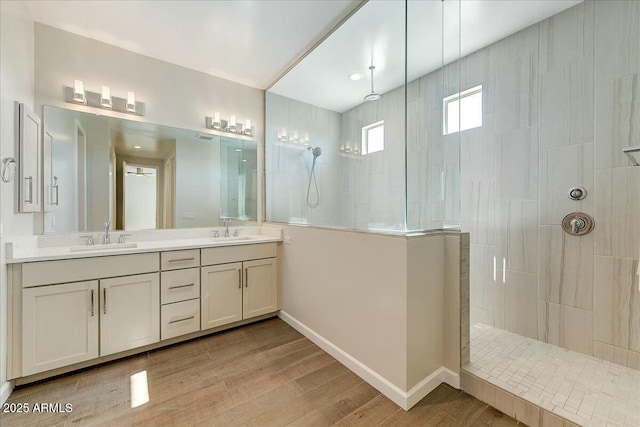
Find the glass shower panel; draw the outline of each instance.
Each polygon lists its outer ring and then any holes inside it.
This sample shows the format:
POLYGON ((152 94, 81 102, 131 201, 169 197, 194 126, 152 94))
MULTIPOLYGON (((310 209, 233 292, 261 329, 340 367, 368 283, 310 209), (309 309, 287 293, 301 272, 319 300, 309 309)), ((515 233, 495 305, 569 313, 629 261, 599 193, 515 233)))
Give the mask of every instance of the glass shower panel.
POLYGON ((461 90, 460 79, 460 0, 426 1, 408 0, 407 36, 407 230, 428 230, 450 228, 459 228, 460 218, 460 132, 447 131, 447 124, 450 129, 460 129, 460 101, 447 104, 447 100, 458 96, 461 90))
POLYGON ((341 227, 355 229, 405 230, 405 32, 405 3, 392 1, 367 2, 343 24, 266 92, 266 220, 271 221, 341 227))

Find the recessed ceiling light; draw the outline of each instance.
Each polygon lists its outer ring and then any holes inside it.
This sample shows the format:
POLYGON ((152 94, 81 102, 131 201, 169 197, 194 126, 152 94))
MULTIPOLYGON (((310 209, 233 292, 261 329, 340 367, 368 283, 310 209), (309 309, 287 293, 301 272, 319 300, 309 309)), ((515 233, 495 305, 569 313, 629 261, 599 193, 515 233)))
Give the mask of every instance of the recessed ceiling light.
POLYGON ((142 147, 138 145, 133 146, 134 149, 141 149, 142 147))
POLYGON ((236 152, 242 152, 242 149, 235 149, 236 152))
POLYGON ((360 73, 353 73, 349 75, 349 79, 353 81, 358 81, 362 79, 363 77, 364 76, 360 73))

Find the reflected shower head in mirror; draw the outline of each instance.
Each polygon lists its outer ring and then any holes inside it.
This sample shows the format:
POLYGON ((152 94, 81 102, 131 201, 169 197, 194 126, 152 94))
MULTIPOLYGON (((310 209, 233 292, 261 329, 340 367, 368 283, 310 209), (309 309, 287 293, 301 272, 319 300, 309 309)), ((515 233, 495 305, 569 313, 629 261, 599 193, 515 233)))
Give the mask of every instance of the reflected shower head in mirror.
POLYGON ((307 145, 307 149, 313 153, 314 159, 318 157, 322 154, 322 151, 320 147, 314 147, 307 145))
POLYGON ((374 91, 373 71, 375 70, 375 66, 371 65, 369 69, 371 73, 371 93, 367 94, 364 98, 365 101, 374 101, 379 100, 381 96, 374 91))

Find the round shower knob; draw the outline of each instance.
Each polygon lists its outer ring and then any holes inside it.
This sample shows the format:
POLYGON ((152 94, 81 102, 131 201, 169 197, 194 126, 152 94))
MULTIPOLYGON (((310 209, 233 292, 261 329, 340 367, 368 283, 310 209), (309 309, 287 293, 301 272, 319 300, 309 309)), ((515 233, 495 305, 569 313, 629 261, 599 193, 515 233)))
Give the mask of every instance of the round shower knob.
POLYGON ((586 197, 587 193, 585 189, 581 187, 575 187, 570 189, 568 194, 569 198, 576 201, 584 199, 586 197))
POLYGON ((562 223, 562 227, 565 232, 571 235, 578 236, 586 235, 592 231, 594 227, 595 223, 592 217, 585 213, 579 212, 575 212, 567 215, 563 218, 562 223))

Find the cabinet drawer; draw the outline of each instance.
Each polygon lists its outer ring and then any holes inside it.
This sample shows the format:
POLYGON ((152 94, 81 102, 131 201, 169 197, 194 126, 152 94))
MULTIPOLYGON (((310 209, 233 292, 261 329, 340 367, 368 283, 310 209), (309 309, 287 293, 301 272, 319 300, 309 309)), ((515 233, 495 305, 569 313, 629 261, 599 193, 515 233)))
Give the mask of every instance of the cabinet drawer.
POLYGON ((161 339, 163 340, 190 333, 200 331, 200 299, 195 299, 186 301, 178 302, 161 306, 161 339))
POLYGON ((22 282, 24 287, 97 279, 146 273, 158 271, 158 252, 150 253, 121 255, 62 260, 34 262, 22 264, 22 282))
POLYGON ((189 269, 170 271, 165 271, 161 273, 161 304, 166 304, 198 298, 200 297, 200 268, 191 268, 189 269))
POLYGON ((161 252, 161 270, 174 270, 200 266, 200 249, 193 249, 191 250, 184 250, 165 252, 161 252))
POLYGON ((277 243, 264 243, 260 244, 243 245, 209 248, 202 249, 202 265, 210 265, 235 262, 247 260, 276 257, 277 253, 277 243))

